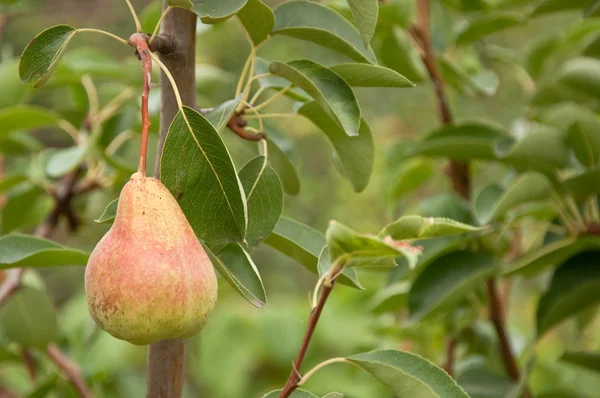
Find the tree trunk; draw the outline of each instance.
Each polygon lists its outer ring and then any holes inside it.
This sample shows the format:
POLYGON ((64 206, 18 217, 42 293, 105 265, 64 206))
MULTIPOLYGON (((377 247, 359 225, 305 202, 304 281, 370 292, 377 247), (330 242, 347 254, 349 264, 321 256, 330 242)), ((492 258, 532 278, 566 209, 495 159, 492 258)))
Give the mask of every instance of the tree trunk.
MULTIPOLYGON (((195 52, 197 15, 179 8, 174 8, 162 22, 161 35, 171 38, 175 46, 174 51, 167 54, 160 54, 161 60, 167 67, 173 76, 185 105, 192 107, 196 106, 195 89, 195 52)), ((147 398, 178 398, 182 395, 185 357, 185 340, 167 340, 150 345, 149 349, 147 389, 147 398)), ((160 178, 160 158, 168 129, 174 117, 178 113, 178 108, 174 93, 166 76, 162 72, 161 77, 161 104, 160 129, 154 175, 160 178)), ((164 10, 168 2, 164 1, 164 10)))

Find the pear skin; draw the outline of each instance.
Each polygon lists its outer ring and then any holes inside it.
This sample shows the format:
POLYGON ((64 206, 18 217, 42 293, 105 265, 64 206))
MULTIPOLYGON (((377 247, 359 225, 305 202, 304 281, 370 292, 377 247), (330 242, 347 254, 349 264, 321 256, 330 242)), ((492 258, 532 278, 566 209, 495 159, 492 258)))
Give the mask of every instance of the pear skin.
POLYGON ((217 279, 212 264, 177 202, 166 187, 157 179, 136 172, 124 187, 119 198, 117 213, 112 227, 99 242, 90 256, 85 273, 85 287, 90 314, 100 327, 115 337, 137 345, 149 344, 162 340, 190 337, 201 330, 215 305, 217 297, 217 279))

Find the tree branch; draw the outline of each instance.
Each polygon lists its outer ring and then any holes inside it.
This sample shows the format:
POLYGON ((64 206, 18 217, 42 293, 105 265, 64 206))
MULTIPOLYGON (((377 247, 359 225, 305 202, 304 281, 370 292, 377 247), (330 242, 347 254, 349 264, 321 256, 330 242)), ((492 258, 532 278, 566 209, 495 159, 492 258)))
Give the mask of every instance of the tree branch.
POLYGON ((240 137, 246 140, 253 141, 259 141, 267 137, 266 133, 262 132, 255 134, 250 133, 245 130, 247 123, 239 114, 234 114, 226 126, 233 132, 240 137))
MULTIPOLYGON (((180 8, 175 8, 170 11, 161 24, 161 34, 155 37, 151 46, 151 50, 158 46, 162 37, 171 41, 169 51, 160 51, 160 59, 172 74, 184 104, 192 108, 196 108, 195 73, 196 28, 197 15, 180 8)), ((185 354, 184 340, 167 340, 151 344, 149 348, 147 384, 147 398, 177 398, 181 396, 183 385, 185 354)), ((160 160, 168 130, 172 121, 179 110, 173 89, 169 84, 161 84, 161 105, 160 128, 154 172, 155 178, 160 178, 160 160)), ((168 81, 166 75, 161 71, 161 82, 168 81)), ((167 1, 163 1, 163 10, 167 9, 168 5, 167 1)))
MULTIPOLYGON (((430 37, 430 5, 429 0, 417 0, 417 13, 418 25, 413 27, 412 34, 421 47, 421 56, 435 89, 440 119, 445 126, 453 123, 453 117, 445 90, 444 82, 439 70, 435 54, 430 37)), ((506 331, 504 314, 501 299, 497 293, 494 278, 487 280, 487 288, 489 304, 489 315, 499 339, 502 356, 506 371, 513 380, 519 380, 520 374, 516 361, 512 353, 506 331)), ((467 200, 470 196, 471 186, 468 162, 450 161, 448 173, 452 181, 455 192, 467 200)), ((454 347, 449 346, 447 352, 448 357, 446 363, 452 363, 454 359, 449 356, 454 354, 454 347)), ((453 346, 453 339, 448 343, 453 346)))
POLYGON ((46 349, 48 356, 62 372, 66 375, 73 386, 82 398, 94 398, 89 388, 80 373, 79 369, 66 355, 62 353, 58 346, 54 344, 49 344, 46 349))
POLYGON ((324 285, 318 302, 316 307, 313 308, 309 317, 307 329, 297 356, 293 363, 293 367, 286 383, 279 397, 280 398, 288 398, 298 387, 298 383, 301 379, 300 370, 309 345, 320 317, 328 298, 334 287, 335 281, 332 281, 331 286, 324 285))

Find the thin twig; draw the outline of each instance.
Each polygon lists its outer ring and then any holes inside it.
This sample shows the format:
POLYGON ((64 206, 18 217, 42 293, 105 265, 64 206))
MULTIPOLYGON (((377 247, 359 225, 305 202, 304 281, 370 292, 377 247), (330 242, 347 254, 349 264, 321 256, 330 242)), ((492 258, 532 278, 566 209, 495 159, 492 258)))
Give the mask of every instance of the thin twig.
POLYGON ((55 344, 49 344, 46 350, 49 357, 55 364, 68 378, 70 382, 82 398, 93 398, 92 394, 81 374, 78 367, 64 354, 61 351, 55 344))
POLYGON ((140 152, 138 171, 145 176, 146 174, 146 158, 148 141, 148 137, 150 124, 148 110, 148 106, 149 92, 151 84, 152 62, 151 52, 148 47, 145 35, 139 34, 133 34, 130 39, 130 43, 136 50, 139 55, 142 62, 143 89, 142 94, 142 104, 141 108, 142 122, 142 128, 140 152))
POLYGON ((298 373, 301 369, 302 364, 315 329, 328 298, 334 287, 335 280, 334 282, 333 280, 331 286, 325 286, 324 284, 317 306, 312 309, 309 319, 305 335, 297 356, 293 364, 293 368, 283 389, 278 398, 287 398, 298 388, 298 384, 302 379, 298 373))
POLYGON ((259 141, 263 139, 267 136, 264 132, 259 132, 258 134, 254 134, 248 133, 245 129, 247 122, 241 118, 239 114, 234 114, 227 124, 227 127, 233 132, 240 137, 246 140, 253 141, 259 141))
POLYGON ((455 354, 457 342, 456 338, 451 338, 448 342, 446 348, 446 360, 444 364, 443 368, 450 376, 454 376, 454 370, 455 354))

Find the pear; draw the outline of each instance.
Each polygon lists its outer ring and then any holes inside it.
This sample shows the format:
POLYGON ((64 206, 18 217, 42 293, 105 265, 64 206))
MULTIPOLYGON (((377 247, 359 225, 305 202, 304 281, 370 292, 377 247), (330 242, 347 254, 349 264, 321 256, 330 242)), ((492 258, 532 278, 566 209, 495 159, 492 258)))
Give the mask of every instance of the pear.
POLYGON ((200 331, 215 305, 217 296, 217 280, 212 264, 177 202, 166 187, 158 180, 138 172, 133 175, 120 194, 117 212, 113 226, 99 242, 90 256, 85 273, 85 287, 90 314, 100 327, 115 337, 137 345, 149 344, 162 340, 190 337, 200 331))

